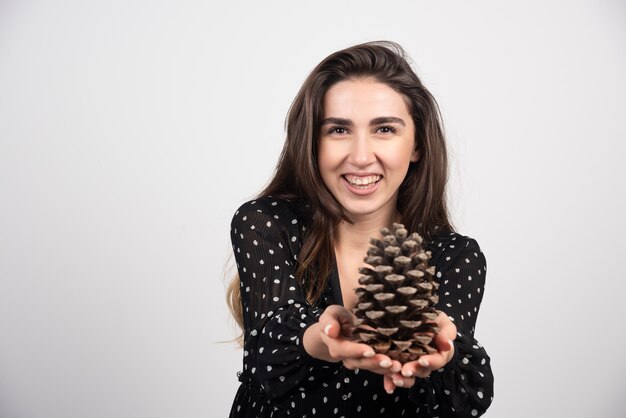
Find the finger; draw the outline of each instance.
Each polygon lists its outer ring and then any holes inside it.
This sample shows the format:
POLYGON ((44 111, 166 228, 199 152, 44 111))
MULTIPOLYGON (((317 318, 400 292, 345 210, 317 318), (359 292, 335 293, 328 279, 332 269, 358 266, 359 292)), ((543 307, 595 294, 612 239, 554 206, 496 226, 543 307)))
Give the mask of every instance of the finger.
POLYGON ((323 322, 326 322, 321 324, 320 324, 325 335, 332 338, 336 338, 338 335, 340 328, 339 323, 333 319, 329 319, 323 322))
POLYGON ((439 351, 449 351, 453 350, 454 345, 452 340, 447 337, 444 333, 440 333, 435 336, 435 344, 437 347, 439 351))
POLYGON ((401 374, 406 378, 416 377, 423 378, 428 377, 432 371, 431 364, 427 358, 427 356, 421 356, 418 360, 405 363, 402 367, 401 374))
POLYGON ((320 323, 323 334, 331 338, 338 338, 341 332, 341 324, 336 317, 328 315, 319 321, 320 323))
POLYGON ((418 361, 418 362, 423 369, 429 369, 430 371, 439 369, 445 366, 445 364, 449 361, 447 355, 446 355, 440 352, 422 356, 418 361))
POLYGON ((382 372, 387 373, 387 374, 391 372, 391 369, 394 364, 394 363, 388 356, 379 353, 374 356, 371 360, 375 363, 382 372))
POLYGON ((439 314, 436 320, 435 320, 439 329, 439 334, 445 335, 448 339, 455 340, 457 331, 456 326, 448 316, 448 315, 441 311, 438 311, 439 314))
POLYGON ((388 370, 387 363, 380 359, 382 357, 375 357, 375 352, 368 346, 366 350, 360 357, 348 358, 343 359, 344 365, 351 370, 358 369, 368 370, 376 373, 381 374, 389 373, 388 370), (385 367, 381 367, 381 362, 382 362, 385 367))
POLYGON ((391 372, 398 373, 400 372, 402 368, 402 364, 398 361, 397 360, 393 360, 392 362, 392 366, 389 369, 391 372))
POLYGON ((412 361, 404 364, 403 365, 400 373, 406 378, 410 378, 416 375, 417 365, 416 361, 412 361))
POLYGON ((420 360, 428 363, 430 369, 435 370, 439 369, 443 367, 449 362, 450 362, 454 355, 454 343, 450 340, 442 336, 437 335, 436 341, 439 351, 436 353, 422 356, 420 360))
POLYGON ((396 387, 407 388, 409 388, 413 386, 415 382, 415 378, 411 377, 405 377, 399 373, 394 373, 390 375, 392 381, 396 387))
POLYGON ((365 357, 349 359, 344 360, 344 364, 349 368, 354 369, 356 368, 370 371, 377 374, 386 375, 393 373, 392 369, 399 371, 401 367, 394 367, 394 362, 390 360, 387 356, 380 354, 376 354, 375 356, 369 358, 365 357))
POLYGON ((332 305, 327 307, 324 313, 328 313, 334 316, 337 320, 343 324, 352 324, 355 317, 349 310, 344 307, 340 305, 332 305))
POLYGON ((337 338, 340 334, 349 335, 353 326, 353 314, 343 307, 336 305, 330 305, 320 317, 320 325, 323 333, 332 338, 337 338))
POLYGON ((323 334, 331 338, 338 338, 346 332, 342 332, 343 327, 340 321, 335 318, 329 316, 320 320, 320 324, 323 334))
POLYGON ((390 376, 385 375, 384 378, 383 383, 385 391, 389 394, 392 394, 394 391, 396 387, 392 380, 390 376))
POLYGON ((329 353, 333 358, 340 359, 347 359, 372 358, 375 354, 371 347, 361 343, 352 342, 352 341, 340 338, 334 338, 322 333, 321 338, 323 342, 327 345, 329 353))

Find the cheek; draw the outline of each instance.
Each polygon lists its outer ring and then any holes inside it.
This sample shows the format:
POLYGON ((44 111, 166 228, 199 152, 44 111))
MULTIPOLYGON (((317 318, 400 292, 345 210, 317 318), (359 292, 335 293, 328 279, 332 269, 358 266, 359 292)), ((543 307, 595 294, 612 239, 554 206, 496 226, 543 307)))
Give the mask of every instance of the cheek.
POLYGON ((386 165, 390 168, 395 170, 403 172, 398 174, 403 176, 408 169, 411 162, 412 150, 403 147, 401 148, 397 148, 385 153, 385 159, 386 165))
POLYGON ((322 169, 329 170, 333 168, 336 164, 337 157, 337 153, 332 146, 321 141, 318 147, 318 165, 322 171, 322 169))

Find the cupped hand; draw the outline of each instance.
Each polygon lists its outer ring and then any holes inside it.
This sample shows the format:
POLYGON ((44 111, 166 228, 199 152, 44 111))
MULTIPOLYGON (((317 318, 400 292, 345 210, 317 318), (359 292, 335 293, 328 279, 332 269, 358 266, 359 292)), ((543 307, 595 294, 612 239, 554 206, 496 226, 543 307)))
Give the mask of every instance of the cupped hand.
POLYGON ((400 373, 402 366, 400 362, 391 360, 387 355, 375 353, 371 347, 363 343, 359 343, 351 340, 352 332, 354 328, 353 322, 354 318, 353 314, 344 307, 337 305, 331 305, 325 309, 324 313, 320 316, 318 324, 321 330, 320 337, 327 350, 329 361, 342 361, 345 367, 352 370, 357 369, 367 370, 382 375, 396 375, 395 380, 399 386, 409 387, 413 385, 415 379, 403 377, 400 373))
POLYGON ((320 317, 317 325, 320 330, 320 340, 324 346, 328 361, 342 361, 345 367, 352 370, 357 369, 364 369, 384 376, 384 388, 387 393, 392 393, 397 387, 408 388, 414 386, 416 377, 425 378, 429 376, 433 370, 437 370, 443 367, 453 358, 454 352, 453 341, 456 337, 456 326, 445 313, 440 312, 435 321, 439 330, 434 339, 438 352, 421 356, 419 360, 408 362, 403 364, 383 354, 377 353, 368 345, 352 341, 351 337, 354 327, 353 323, 354 317, 346 308, 338 305, 330 305, 320 317))
POLYGON ((418 360, 405 363, 402 367, 401 374, 406 377, 414 377, 427 378, 433 371, 441 368, 451 361, 454 355, 454 346, 453 341, 456 337, 457 330, 455 325, 445 313, 440 312, 435 321, 439 330, 434 339, 438 352, 421 356, 418 360))

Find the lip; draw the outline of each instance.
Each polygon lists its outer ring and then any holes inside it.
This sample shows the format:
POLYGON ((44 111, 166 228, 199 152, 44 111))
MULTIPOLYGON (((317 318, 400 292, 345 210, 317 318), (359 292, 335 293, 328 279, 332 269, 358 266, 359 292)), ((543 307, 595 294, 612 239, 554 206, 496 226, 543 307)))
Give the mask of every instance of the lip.
POLYGON ((381 179, 367 188, 359 187, 355 186, 347 180, 345 176, 353 176, 362 177, 375 176, 380 175, 373 173, 344 173, 341 177, 343 183, 349 192, 359 196, 367 196, 372 194, 378 189, 383 176, 381 175, 381 179))

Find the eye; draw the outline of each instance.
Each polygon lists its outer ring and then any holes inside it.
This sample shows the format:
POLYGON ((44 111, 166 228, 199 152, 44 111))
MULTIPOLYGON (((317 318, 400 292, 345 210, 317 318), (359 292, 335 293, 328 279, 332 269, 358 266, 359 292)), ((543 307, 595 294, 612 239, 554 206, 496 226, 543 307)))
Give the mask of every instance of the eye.
POLYGON ((384 134, 389 133, 395 134, 397 129, 392 126, 388 125, 384 125, 377 128, 377 131, 384 134))
POLYGON ((328 131, 328 134, 335 134, 342 135, 347 133, 348 132, 346 128, 345 127, 337 126, 333 126, 335 127, 331 127, 328 131))

